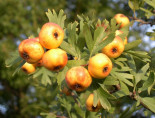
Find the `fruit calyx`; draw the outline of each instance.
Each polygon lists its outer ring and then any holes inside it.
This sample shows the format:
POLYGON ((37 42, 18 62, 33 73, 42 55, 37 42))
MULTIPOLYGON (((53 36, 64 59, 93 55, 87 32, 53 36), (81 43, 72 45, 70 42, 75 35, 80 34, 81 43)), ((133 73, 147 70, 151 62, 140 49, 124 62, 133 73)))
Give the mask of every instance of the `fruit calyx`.
POLYGON ((103 70, 103 72, 107 72, 108 71, 108 67, 104 67, 103 70))
POLYGON ((79 84, 75 84, 74 87, 76 89, 82 89, 83 87, 79 84))
POLYGON ((92 109, 95 110, 97 109, 97 105, 96 107, 92 106, 92 109))
POLYGON ((58 70, 63 66, 59 65, 57 66, 56 67, 55 65, 54 70, 58 70))
POLYGON ((25 59, 29 59, 29 55, 25 52, 23 54, 23 58, 25 59))
POLYGON ((54 36, 57 40, 58 36, 58 33, 56 32, 54 32, 54 36))
POLYGON ((117 48, 112 48, 112 52, 115 53, 117 53, 117 48))

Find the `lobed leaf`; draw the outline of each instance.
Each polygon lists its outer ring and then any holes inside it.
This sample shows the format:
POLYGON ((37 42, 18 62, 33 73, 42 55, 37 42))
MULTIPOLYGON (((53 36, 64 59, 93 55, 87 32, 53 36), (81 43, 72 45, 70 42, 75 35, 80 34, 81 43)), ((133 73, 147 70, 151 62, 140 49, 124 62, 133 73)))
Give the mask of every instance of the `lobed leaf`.
POLYGON ((148 89, 148 93, 150 94, 150 89, 151 91, 150 87, 154 87, 153 86, 155 83, 155 77, 153 72, 150 72, 150 74, 147 80, 144 82, 142 87, 137 90, 140 92, 144 91, 148 89))
POLYGON ((90 52, 92 51, 93 44, 93 40, 91 32, 89 26, 86 24, 84 24, 83 31, 85 38, 86 44, 90 52))
POLYGON ((81 66, 87 64, 87 62, 83 59, 81 60, 69 60, 67 64, 67 67, 70 68, 74 67, 75 66, 81 66))
POLYGON ((127 51, 132 49, 138 46, 142 41, 140 40, 136 40, 132 42, 125 45, 125 47, 124 51, 127 51))
POLYGON ((11 58, 8 58, 5 62, 6 67, 10 67, 17 63, 22 61, 23 60, 19 55, 19 53, 17 49, 15 52, 11 52, 9 57, 11 58))
POLYGON ((57 78, 57 82, 60 87, 62 82, 65 78, 66 72, 68 71, 68 67, 66 65, 63 70, 58 73, 57 78))
POLYGON ((155 113, 155 97, 145 97, 143 98, 139 98, 142 103, 147 107, 154 113, 155 113))
POLYGON ((62 28, 64 29, 64 24, 66 17, 66 15, 65 15, 63 10, 60 10, 58 16, 57 14, 54 9, 53 11, 52 9, 52 13, 49 8, 47 13, 46 11, 46 14, 49 20, 49 22, 52 22, 57 24, 62 28))

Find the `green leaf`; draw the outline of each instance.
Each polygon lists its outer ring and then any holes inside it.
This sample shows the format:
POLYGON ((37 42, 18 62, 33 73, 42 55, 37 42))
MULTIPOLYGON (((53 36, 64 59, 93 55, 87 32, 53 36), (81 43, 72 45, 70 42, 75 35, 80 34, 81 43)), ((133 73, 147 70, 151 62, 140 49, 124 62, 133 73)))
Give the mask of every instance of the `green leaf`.
POLYGON ((85 38, 86 44, 90 52, 91 52, 93 45, 93 40, 91 32, 89 26, 86 24, 84 24, 83 31, 85 38))
POLYGON ((66 109, 69 116, 71 117, 70 110, 71 112, 72 105, 71 104, 67 99, 63 98, 61 98, 60 96, 58 97, 61 104, 61 106, 62 106, 66 109))
POLYGON ((77 57, 77 55, 74 47, 68 43, 64 41, 63 41, 60 46, 60 47, 68 53, 72 55, 73 56, 77 57))
POLYGON ((14 72, 12 76, 13 76, 18 72, 19 72, 21 68, 25 63, 27 61, 24 60, 22 61, 21 61, 19 65, 14 72))
POLYGON ((64 15, 64 11, 62 10, 60 10, 58 16, 55 11, 56 10, 52 10, 52 13, 48 8, 48 12, 46 12, 46 14, 49 20, 49 22, 52 22, 57 24, 62 28, 64 28, 64 24, 66 17, 66 15, 64 15))
POLYGON ((103 27, 99 27, 95 30, 94 34, 94 38, 92 50, 90 52, 90 57, 95 54, 95 53, 99 51, 100 50, 96 50, 98 46, 103 40, 106 36, 106 32, 105 34, 104 29, 103 27))
POLYGON ((78 23, 76 21, 73 23, 69 23, 67 27, 68 41, 68 43, 72 45, 74 48, 76 45, 77 39, 77 35, 76 30, 78 23))
MULTIPOLYGON (((119 68, 113 67, 112 69, 117 72, 124 72, 130 71, 133 70, 128 67, 123 67, 119 68)), ((122 74, 123 74, 124 73, 122 73, 122 74)), ((125 73, 125 74, 126 74, 127 73, 125 73)), ((131 75, 130 74, 130 76, 131 76, 131 75)))
POLYGON ((150 17, 155 16, 155 14, 154 14, 149 10, 145 9, 141 7, 140 10, 144 11, 145 12, 145 16, 149 19, 150 17))
POLYGON ((138 46, 142 41, 140 40, 136 40, 132 42, 125 45, 125 47, 124 51, 127 51, 132 49, 138 46))
POLYGON ((94 96, 93 99, 93 106, 96 107, 99 99, 97 95, 97 91, 95 91, 97 90, 93 91, 94 96))
POLYGON ((144 78, 146 73, 150 66, 149 67, 149 63, 148 63, 142 67, 138 72, 137 74, 136 72, 135 78, 135 82, 137 83, 135 83, 137 86, 138 82, 139 82, 143 79, 141 78, 144 78))
POLYGON ((153 0, 144 0, 144 1, 155 9, 155 1, 153 0))
POLYGON ((96 47, 94 52, 98 52, 99 51, 107 45, 113 41, 115 37, 115 33, 113 32, 109 34, 108 37, 109 38, 107 38, 103 41, 96 47))
POLYGON ((66 65, 63 70, 58 73, 57 78, 57 82, 60 87, 62 82, 65 78, 66 72, 68 71, 68 67, 66 65))
POLYGON ((109 76, 105 78, 103 84, 106 85, 118 85, 119 83, 119 81, 115 78, 111 76, 109 76))
POLYGON ((148 53, 143 51, 133 51, 131 50, 126 52, 135 56, 135 57, 144 58, 150 58, 150 56, 148 56, 148 53))
POLYGON ((40 78, 41 79, 41 83, 46 86, 48 84, 52 85, 50 84, 52 84, 51 79, 51 78, 55 76, 55 73, 43 67, 41 67, 41 68, 37 70, 34 74, 31 74, 32 78, 40 78))
POLYGON ((102 89, 100 89, 100 90, 106 98, 111 99, 116 99, 116 97, 109 93, 109 92, 105 87, 103 84, 99 84, 102 89))
POLYGON ((134 86, 132 85, 134 84, 127 79, 132 79, 132 75, 128 74, 126 75, 128 76, 123 76, 126 74, 124 73, 125 74, 119 73, 117 72, 112 70, 111 73, 112 76, 117 78, 118 80, 123 82, 129 85, 130 86, 134 86))
POLYGON ((87 64, 87 62, 86 61, 82 59, 83 60, 69 60, 67 63, 67 67, 69 68, 77 66, 79 66, 87 64))
POLYGON ((130 74, 136 75, 136 71, 137 71, 135 64, 136 65, 132 55, 127 54, 126 57, 128 60, 127 62, 129 67, 133 70, 129 72, 132 73, 130 74))
POLYGON ((45 118, 56 118, 56 115, 53 113, 45 113, 41 112, 40 115, 45 116, 47 117, 45 118))
POLYGON ((99 88, 101 89, 97 89, 97 94, 100 100, 101 104, 104 109, 110 110, 111 109, 111 105, 109 101, 107 99, 105 95, 102 90, 104 89, 99 88))
POLYGON ((129 0, 128 3, 130 8, 134 11, 139 9, 139 0, 129 0))
POLYGON ((155 113, 155 97, 145 97, 143 98, 139 98, 142 103, 147 107, 154 113, 155 113))
POLYGON ((112 94, 118 98, 129 95, 130 93, 130 92, 127 86, 126 87, 126 83, 125 85, 124 83, 120 81, 120 90, 112 94))
POLYGON ((11 58, 8 58, 5 62, 6 67, 10 67, 19 62, 23 60, 22 59, 19 55, 19 53, 17 49, 15 52, 11 52, 9 57, 11 58))
POLYGON ((137 91, 141 92, 148 89, 148 93, 150 94, 151 89, 149 89, 149 87, 153 87, 155 79, 154 73, 152 72, 150 72, 150 74, 147 80, 144 82, 142 87, 138 89, 140 90, 137 91))

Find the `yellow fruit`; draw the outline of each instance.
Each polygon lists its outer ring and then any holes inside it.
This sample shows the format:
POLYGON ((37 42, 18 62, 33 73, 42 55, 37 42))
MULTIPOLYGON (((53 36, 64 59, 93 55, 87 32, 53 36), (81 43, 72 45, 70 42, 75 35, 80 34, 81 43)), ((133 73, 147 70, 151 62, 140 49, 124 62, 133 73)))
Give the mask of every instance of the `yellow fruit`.
POLYGON ((91 76, 97 79, 102 79, 108 76, 111 71, 112 67, 112 63, 110 59, 104 54, 103 53, 99 53, 94 56, 90 58, 88 66, 88 70, 91 76))
MULTIPOLYGON (((114 36, 117 36, 124 33, 122 32, 124 31, 118 30, 117 29, 115 33, 117 34, 114 36)), ((127 37, 125 37, 124 42, 125 46, 127 43, 127 37)))
POLYGON ((100 102, 99 100, 96 107, 93 106, 93 104, 94 94, 90 94, 86 101, 86 106, 87 110, 95 112, 98 112, 102 107, 100 103, 100 102))
POLYGON ((115 18, 117 23, 120 24, 121 22, 120 28, 121 28, 129 24, 130 22, 128 17, 123 14, 119 14, 121 13, 117 14, 113 17, 115 18))
POLYGON ((64 32, 62 28, 58 25, 54 23, 49 22, 49 23, 44 24, 41 29, 39 35, 39 39, 42 46, 48 49, 54 49, 59 47, 63 40, 64 36, 64 32))
POLYGON ((34 72, 35 72, 35 66, 32 64, 30 64, 26 62, 22 67, 21 69, 25 72, 25 73, 30 74, 34 72))
POLYGON ((112 42, 107 45, 102 49, 102 53, 106 54, 108 57, 112 58, 116 58, 120 56, 124 50, 124 46, 125 48, 123 40, 118 36, 116 36, 112 42))
POLYGON ((67 63, 68 59, 66 52, 63 50, 58 48, 56 49, 51 49, 46 52, 45 53, 42 58, 42 62, 43 66, 52 71, 58 71, 65 67, 67 63))

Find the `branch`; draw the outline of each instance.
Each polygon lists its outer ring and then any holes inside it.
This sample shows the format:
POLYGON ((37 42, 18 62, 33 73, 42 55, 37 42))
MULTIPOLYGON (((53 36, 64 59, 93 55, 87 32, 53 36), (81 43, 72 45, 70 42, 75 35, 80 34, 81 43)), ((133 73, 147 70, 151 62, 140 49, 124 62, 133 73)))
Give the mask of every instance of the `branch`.
POLYGON ((129 18, 133 20, 141 23, 140 25, 146 24, 150 24, 152 26, 155 24, 152 22, 147 22, 141 19, 134 17, 130 17, 129 15, 129 18))
POLYGON ((72 91, 71 95, 73 98, 75 102, 75 104, 76 102, 78 106, 81 107, 79 101, 78 103, 77 98, 73 92, 72 91))
MULTIPOLYGON (((132 99, 137 101, 137 99, 136 92, 130 92, 130 98, 132 98, 132 99)), ((147 109, 152 112, 153 111, 149 109, 151 108, 148 108, 140 99, 140 104, 146 109, 147 109)))

